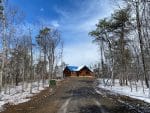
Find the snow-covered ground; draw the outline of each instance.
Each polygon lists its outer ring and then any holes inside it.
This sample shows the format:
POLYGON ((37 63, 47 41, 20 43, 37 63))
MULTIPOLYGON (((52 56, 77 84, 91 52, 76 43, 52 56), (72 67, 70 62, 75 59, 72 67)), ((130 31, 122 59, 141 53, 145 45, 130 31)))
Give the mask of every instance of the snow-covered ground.
POLYGON ((0 111, 4 110, 3 109, 3 105, 7 103, 11 104, 16 105, 20 103, 26 102, 30 100, 29 96, 30 97, 31 97, 36 94, 40 92, 41 90, 45 90, 43 89, 47 87, 50 85, 48 85, 48 81, 47 80, 44 86, 44 88, 43 88, 42 84, 42 80, 39 85, 40 86, 38 91, 38 83, 36 82, 32 83, 32 94, 30 94, 30 86, 29 88, 30 84, 29 83, 24 85, 24 88, 25 86, 23 93, 22 91, 22 87, 21 83, 19 86, 17 86, 10 88, 10 95, 9 93, 9 89, 8 89, 6 94, 4 94, 4 88, 0 94, 0 111))
POLYGON ((145 85, 144 88, 144 93, 143 90, 141 83, 142 82, 138 82, 137 85, 137 89, 136 91, 136 86, 133 82, 132 87, 132 92, 130 86, 120 86, 119 84, 119 80, 115 80, 115 85, 111 87, 112 86, 105 86, 103 81, 102 79, 98 79, 99 83, 98 87, 101 88, 108 90, 110 90, 112 92, 119 94, 128 96, 132 98, 134 98, 145 101, 146 102, 150 103, 149 91, 148 87, 147 89, 145 85))

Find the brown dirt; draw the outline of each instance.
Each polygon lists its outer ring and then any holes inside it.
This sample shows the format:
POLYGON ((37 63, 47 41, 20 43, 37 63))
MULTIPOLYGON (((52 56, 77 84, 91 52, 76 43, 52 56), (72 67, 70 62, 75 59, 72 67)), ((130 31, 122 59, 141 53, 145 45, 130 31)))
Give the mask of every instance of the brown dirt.
POLYGON ((38 109, 39 106, 44 104, 46 99, 48 98, 53 95, 54 95, 55 91, 60 89, 60 84, 64 84, 66 82, 64 81, 59 81, 58 83, 57 81, 57 86, 54 88, 50 88, 48 87, 44 90, 37 94, 32 97, 30 101, 16 105, 10 105, 9 103, 4 105, 5 111, 0 112, 2 113, 27 113, 31 112, 36 109, 38 109))
MULTIPOLYGON (((97 94, 94 88, 95 88, 94 82, 94 78, 86 77, 70 77, 72 78, 68 78, 61 82, 60 81, 55 89, 51 93, 49 87, 37 95, 33 97, 30 101, 17 105, 7 105, 7 109, 0 113, 138 113, 135 109, 131 109, 126 105, 122 104, 117 101, 120 97, 118 98, 114 95, 107 95, 108 91, 106 91, 100 90, 102 94, 97 94)), ((141 112, 144 113, 150 113, 148 112, 141 112)))

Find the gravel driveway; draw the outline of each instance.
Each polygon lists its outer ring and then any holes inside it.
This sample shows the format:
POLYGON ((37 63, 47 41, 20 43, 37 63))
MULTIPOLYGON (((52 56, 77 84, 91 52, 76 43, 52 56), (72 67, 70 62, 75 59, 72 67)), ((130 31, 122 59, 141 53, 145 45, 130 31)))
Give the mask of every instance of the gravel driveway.
POLYGON ((112 99, 107 97, 103 95, 97 94, 94 88, 94 78, 90 78, 74 77, 72 78, 68 78, 62 82, 57 86, 56 90, 53 94, 49 94, 48 91, 50 89, 44 90, 46 91, 42 93, 31 101, 17 105, 18 106, 11 106, 5 111, 1 113, 136 113, 136 112, 131 110, 124 106, 123 106, 112 99))

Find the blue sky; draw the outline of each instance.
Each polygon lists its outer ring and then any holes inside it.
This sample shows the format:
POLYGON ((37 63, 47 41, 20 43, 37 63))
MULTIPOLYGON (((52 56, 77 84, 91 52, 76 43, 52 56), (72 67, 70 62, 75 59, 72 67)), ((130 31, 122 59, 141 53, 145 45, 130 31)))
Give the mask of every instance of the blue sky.
POLYGON ((25 14, 25 22, 31 26, 34 25, 38 28, 41 24, 55 27, 61 32, 61 36, 64 41, 64 56, 63 58, 66 63, 72 65, 88 65, 96 63, 100 59, 98 53, 98 46, 92 43, 92 38, 88 35, 89 31, 93 30, 95 28, 95 24, 97 23, 99 19, 110 16, 114 9, 114 7, 113 0, 10 0, 10 2, 20 8, 25 14))

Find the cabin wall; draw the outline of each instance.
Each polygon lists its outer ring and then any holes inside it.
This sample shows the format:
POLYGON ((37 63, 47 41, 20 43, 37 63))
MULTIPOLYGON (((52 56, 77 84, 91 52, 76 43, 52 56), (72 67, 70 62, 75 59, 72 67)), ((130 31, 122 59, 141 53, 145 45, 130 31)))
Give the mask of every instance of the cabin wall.
POLYGON ((79 76, 93 76, 93 73, 90 71, 86 69, 82 69, 84 70, 79 71, 79 76))
POLYGON ((71 72, 67 69, 65 69, 63 73, 65 77, 66 76, 67 78, 67 76, 71 76, 71 72))
POLYGON ((77 72, 73 72, 67 69, 65 69, 63 73, 65 74, 63 75, 67 77, 70 76, 77 76, 77 72))
POLYGON ((77 76, 77 72, 71 72, 71 76, 77 76))

